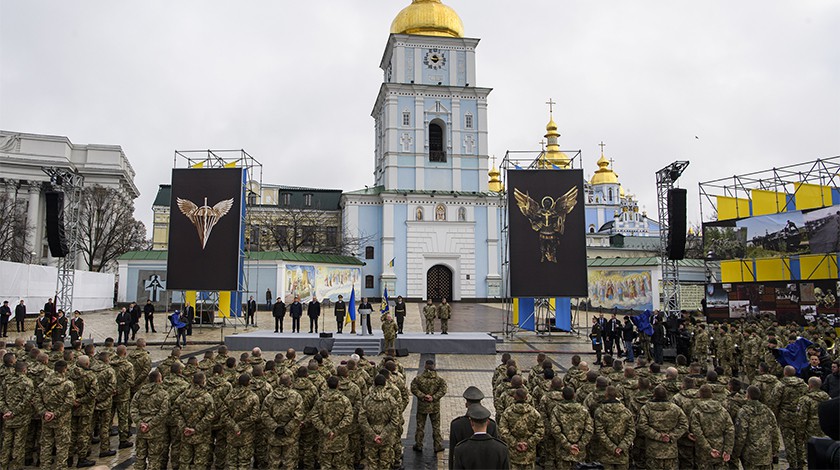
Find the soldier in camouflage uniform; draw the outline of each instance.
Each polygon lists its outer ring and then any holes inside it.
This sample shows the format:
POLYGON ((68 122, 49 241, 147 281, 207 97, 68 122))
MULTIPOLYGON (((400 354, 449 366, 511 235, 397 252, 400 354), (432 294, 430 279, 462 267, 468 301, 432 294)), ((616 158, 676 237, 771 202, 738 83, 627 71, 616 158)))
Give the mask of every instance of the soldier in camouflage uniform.
POLYGON ((114 370, 110 365, 111 357, 108 352, 103 351, 98 354, 98 360, 92 364, 91 369, 96 375, 97 381, 97 393, 94 406, 93 425, 93 429, 98 431, 99 438, 91 442, 98 442, 100 445, 99 457, 107 457, 115 455, 116 451, 110 449, 110 434, 113 417, 112 412, 113 397, 116 393, 116 374, 114 370))
POLYGON ((128 361, 132 364, 135 378, 131 393, 132 397, 148 380, 148 377, 152 367, 151 361, 149 353, 146 349, 146 341, 143 337, 136 340, 136 348, 129 353, 128 357, 128 361))
POLYGON ((423 315, 425 319, 425 334, 434 334, 435 328, 435 320, 437 316, 437 308, 434 306, 431 298, 429 298, 426 305, 423 308, 423 315))
POLYGON ((209 377, 212 373, 213 366, 217 363, 214 358, 214 352, 211 350, 205 352, 204 357, 198 364, 198 369, 205 374, 206 377, 209 377))
POLYGON ((798 421, 798 409, 799 399, 808 392, 808 387, 796 374, 796 370, 791 366, 785 366, 783 372, 784 376, 774 390, 771 402, 771 409, 775 410, 776 419, 779 424, 788 462, 791 468, 802 468, 805 462, 800 460, 801 454, 797 449, 804 448, 805 443, 799 441, 801 434, 800 428, 802 423, 798 421))
MULTIPOLYGON (((399 376, 390 372, 387 368, 379 370, 379 374, 384 376, 386 380, 386 388, 392 396, 397 401, 398 407, 398 413, 400 417, 400 428, 402 429, 405 424, 403 414, 408 402, 406 388, 399 376)), ((400 439, 393 441, 392 450, 395 461, 395 466, 400 466, 403 458, 403 447, 400 439)))
POLYGON ((729 328, 725 325, 720 328, 719 335, 719 339, 716 338, 717 345, 716 354, 719 366, 723 368, 726 375, 732 375, 732 366, 734 365, 735 347, 733 336, 729 333, 729 328))
POLYGON ((755 386, 759 389, 762 403, 772 408, 773 391, 779 383, 779 379, 774 375, 770 373, 770 368, 767 363, 761 362, 758 367, 758 375, 751 379, 751 385, 755 386))
POLYGON ((226 462, 228 442, 226 419, 228 415, 227 404, 227 398, 233 387, 227 380, 223 374, 223 365, 219 364, 214 364, 211 370, 212 375, 206 379, 206 387, 212 398, 215 406, 216 418, 213 423, 211 429, 212 444, 211 448, 212 456, 208 456, 208 461, 214 462, 216 468, 226 468, 226 462))
POLYGON ((706 330, 705 325, 701 323, 702 324, 698 324, 692 341, 693 345, 691 355, 693 361, 705 365, 707 361, 708 357, 710 341, 709 336, 706 330))
POLYGON ((384 340, 384 346, 386 351, 395 348, 395 342, 397 335, 398 328, 396 324, 393 320, 390 314, 386 314, 385 319, 382 323, 381 327, 383 332, 384 340))
MULTIPOLYGON (((683 379, 682 390, 671 399, 679 407, 688 418, 699 400, 699 390, 695 387, 695 383, 692 377, 688 376, 683 379)), ((692 468, 695 459, 694 454, 694 441, 689 438, 688 433, 678 439, 679 468, 692 468)))
POLYGON ((299 393, 291 388, 292 382, 289 374, 285 373, 280 376, 278 386, 266 398, 262 406, 260 416, 262 424, 268 433, 268 444, 269 468, 289 470, 297 468, 298 458, 298 440, 306 412, 304 400, 299 393))
POLYGON ((417 451, 422 451, 427 417, 431 420, 432 427, 434 448, 435 452, 440 452, 444 451, 440 429, 440 399, 447 393, 447 385, 444 379, 436 374, 434 361, 427 360, 424 367, 424 371, 413 379, 411 383, 411 392, 418 400, 416 416, 415 442, 413 449, 417 451))
POLYGON ((511 466, 511 470, 524 469, 533 469, 535 465, 537 447, 544 435, 545 431, 543 420, 538 411, 531 405, 526 402, 527 392, 523 387, 514 393, 515 403, 502 414, 498 425, 499 435, 508 445, 511 466))
POLYGON ((257 422, 260 418, 260 401, 258 396, 251 387, 251 377, 247 374, 242 374, 239 378, 236 386, 227 398, 228 402, 227 408, 229 421, 227 428, 230 435, 228 441, 229 445, 226 468, 234 470, 250 470, 255 447, 254 445, 257 422))
POLYGON ((755 386, 749 386, 746 395, 747 400, 738 412, 735 422, 735 434, 733 454, 733 459, 739 460, 745 469, 768 470, 773 469, 773 460, 778 454, 780 444, 777 430, 777 422, 771 410, 760 401, 761 390, 755 386))
POLYGON ((162 384, 164 389, 168 394, 170 405, 170 412, 166 421, 166 428, 164 432, 164 439, 165 446, 163 454, 161 458, 162 467, 166 467, 171 455, 172 464, 171 469, 178 470, 180 464, 181 444, 183 433, 183 429, 178 428, 178 420, 175 412, 177 408, 175 404, 178 400, 182 400, 182 396, 189 387, 189 383, 182 377, 182 364, 178 361, 171 364, 169 373, 165 377, 162 384))
POLYGON ((629 465, 630 450, 636 434, 634 416, 619 400, 617 390, 614 386, 608 386, 605 392, 605 401, 598 406, 594 416, 594 433, 589 456, 591 460, 600 462, 608 470, 626 469, 629 465))
POLYGON ((297 369, 296 378, 292 385, 292 389, 296 391, 301 397, 303 401, 303 410, 305 418, 303 422, 300 435, 298 455, 303 463, 303 467, 310 470, 314 468, 317 450, 318 440, 317 431, 312 424, 309 418, 309 415, 319 395, 319 392, 314 384, 308 378, 308 367, 301 366, 297 369))
POLYGON ((675 470, 679 469, 677 441, 688 431, 688 420, 680 407, 667 401, 667 390, 662 386, 657 386, 654 390, 652 400, 642 408, 639 414, 637 424, 637 432, 645 439, 645 460, 646 468, 653 470, 675 470))
POLYGON ((549 388, 537 402, 536 408, 543 419, 546 431, 543 440, 538 448, 538 455, 542 460, 544 465, 550 463, 555 457, 555 452, 556 442, 553 435, 550 431, 551 427, 550 421, 553 409, 564 401, 563 392, 564 386, 562 378, 556 376, 551 379, 549 388))
POLYGON ((448 334, 448 322, 451 317, 451 311, 452 309, 450 304, 448 304, 446 298, 443 298, 441 304, 437 307, 438 311, 437 314, 441 324, 441 334, 448 334))
POLYGON ((348 460, 355 465, 360 465, 361 461, 361 431, 358 420, 359 411, 362 403, 362 395, 359 388, 349 377, 349 372, 347 366, 341 365, 336 370, 339 381, 338 390, 350 401, 354 411, 353 423, 349 433, 349 451, 348 460))
POLYGON ((317 400, 311 412, 310 419, 320 435, 320 442, 319 453, 321 469, 326 470, 347 468, 350 463, 347 459, 349 443, 349 434, 355 413, 350 402, 338 389, 339 381, 338 377, 332 376, 327 380, 328 392, 317 400))
POLYGON ((508 365, 508 361, 511 361, 511 355, 508 353, 503 353, 501 359, 501 363, 496 366, 491 383, 492 385, 492 389, 494 390, 502 380, 506 377, 508 365))
POLYGON ((228 357, 225 362, 223 375, 232 386, 236 381, 240 375, 237 371, 237 360, 233 357, 228 357))
POLYGON ((386 386, 387 380, 383 375, 377 375, 374 379, 374 386, 364 399, 359 414, 359 421, 364 437, 364 445, 368 468, 375 470, 385 470, 390 469, 394 461, 393 446, 394 441, 399 441, 402 434, 402 418, 399 412, 399 406, 396 400, 389 392, 386 386))
POLYGON ((111 365, 115 372, 117 384, 117 392, 114 396, 113 403, 113 413, 117 416, 119 432, 119 449, 126 448, 133 446, 130 440, 130 411, 131 389, 134 384, 134 372, 132 364, 127 359, 127 349, 125 345, 121 345, 116 348, 116 357, 112 359, 111 365))
POLYGON ((86 356, 80 356, 75 367, 70 374, 70 379, 74 384, 76 396, 71 421, 71 426, 73 430, 71 450, 71 459, 73 455, 78 457, 77 467, 93 466, 95 462, 87 459, 90 449, 92 430, 92 420, 98 392, 97 374, 90 369, 90 359, 86 356))
POLYGON ((358 366, 360 358, 354 353, 347 363, 348 375, 349 379, 358 386, 363 397, 367 395, 369 389, 372 385, 372 379, 366 370, 358 366))
POLYGON ((706 384, 699 388, 699 401, 694 407, 689 417, 689 432, 695 443, 695 457, 696 465, 701 469, 719 469, 726 468, 733 452, 734 440, 734 426, 730 417, 719 401, 715 400, 710 386, 706 384))
MULTIPOLYGON (((255 423, 255 434, 253 439, 255 466, 258 468, 266 468, 268 464, 267 448, 268 450, 266 430, 262 426, 261 422, 258 419, 255 423)), ((250 382, 250 388, 257 396, 260 405, 273 390, 267 379, 264 373, 264 365, 256 364, 252 367, 253 378, 250 382)), ((263 360, 260 356, 251 357, 252 360, 256 359, 263 360)), ((254 349, 259 352, 259 347, 254 349)))
POLYGON ((547 456, 547 464, 553 463, 558 470, 571 470, 577 463, 587 461, 586 450, 594 432, 594 426, 592 418, 584 406, 574 400, 574 390, 570 387, 565 387, 562 391, 562 401, 558 402, 553 406, 548 406, 544 404, 551 395, 547 395, 543 400, 544 406, 548 411, 548 425, 546 434, 551 437, 546 441, 551 444, 546 446, 547 456))
POLYGON ((819 377, 811 377, 808 381, 808 390, 806 394, 799 399, 797 408, 799 417, 798 421, 799 425, 799 434, 798 441, 801 445, 797 450, 799 453, 799 462, 805 463, 807 455, 807 442, 810 437, 824 437, 825 435, 819 423, 818 412, 818 408, 821 403, 830 399, 829 395, 825 391, 821 390, 822 382, 819 377))
POLYGON ((16 363, 16 356, 12 353, 7 353, 3 358, 5 370, 10 364, 14 364, 14 373, 6 372, 0 385, 0 411, 3 423, 2 456, 0 456, 0 467, 12 470, 18 470, 23 468, 26 449, 26 441, 32 416, 35 411, 35 403, 36 395, 34 385, 31 379, 26 376, 27 366, 26 362, 16 363))
POLYGON ((193 377, 192 383, 186 391, 175 399, 173 406, 173 413, 177 422, 177 430, 181 437, 180 462, 180 468, 187 470, 196 469, 205 469, 209 464, 208 460, 211 444, 211 426, 215 417, 213 400, 211 396, 205 389, 205 375, 198 371, 193 377))
POLYGON ((134 396, 131 405, 131 418, 137 427, 136 431, 135 470, 157 470, 161 468, 161 461, 166 445, 165 439, 166 422, 170 407, 169 395, 163 387, 159 371, 153 371, 147 376, 147 381, 134 396))
POLYGON ((184 377, 189 381, 191 381, 193 376, 199 371, 198 366, 198 362, 197 358, 193 356, 194 357, 189 357, 184 368, 183 373, 184 377))
POLYGON ((39 388, 40 396, 36 403, 37 413, 42 421, 42 426, 40 440, 40 463, 42 468, 66 469, 67 465, 71 435, 71 413, 76 398, 74 384, 64 376, 68 365, 62 360, 55 364, 54 373, 48 376, 39 388))
POLYGON ((170 373, 172 364, 176 363, 180 365, 183 370, 184 364, 180 360, 181 351, 181 347, 176 346, 172 350, 169 356, 159 363, 157 369, 161 374, 164 381, 169 373, 170 373))

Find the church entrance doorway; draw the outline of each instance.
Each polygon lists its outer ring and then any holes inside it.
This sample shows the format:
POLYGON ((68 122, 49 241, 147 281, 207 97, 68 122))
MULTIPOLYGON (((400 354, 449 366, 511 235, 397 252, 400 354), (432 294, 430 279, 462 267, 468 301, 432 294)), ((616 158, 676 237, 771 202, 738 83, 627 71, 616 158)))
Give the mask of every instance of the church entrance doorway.
POLYGON ((444 265, 435 265, 430 268, 427 273, 427 299, 431 299, 435 302, 439 302, 445 297, 448 301, 452 301, 453 274, 451 269, 444 265))

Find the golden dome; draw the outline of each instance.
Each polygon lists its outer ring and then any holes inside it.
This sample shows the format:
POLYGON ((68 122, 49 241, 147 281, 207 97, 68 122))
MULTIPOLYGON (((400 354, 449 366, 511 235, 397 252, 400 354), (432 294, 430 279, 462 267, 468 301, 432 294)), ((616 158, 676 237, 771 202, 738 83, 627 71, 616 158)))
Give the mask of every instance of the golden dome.
POLYGON ((441 0, 412 0, 411 4, 398 13, 391 26, 391 34, 405 34, 450 37, 464 37, 464 28, 461 19, 453 9, 441 3, 441 0))
POLYGON ((502 182, 500 178, 500 171, 496 167, 494 163, 492 167, 488 173, 489 177, 489 190, 495 192, 502 192, 503 188, 502 182))
POLYGON ((560 136, 557 125, 551 115, 549 123, 546 126, 546 131, 545 137, 547 141, 547 145, 544 152, 540 157, 538 163, 538 167, 542 169, 555 169, 554 167, 565 169, 569 167, 571 160, 566 154, 561 151, 558 141, 560 136))
POLYGON ((619 194, 621 198, 624 198, 625 196, 625 190, 623 186, 621 185, 619 185, 619 194))
POLYGON ((590 181, 591 185, 602 184, 618 184, 618 175, 610 168, 610 161, 606 159, 602 152, 600 159, 596 162, 599 168, 592 177, 590 181))

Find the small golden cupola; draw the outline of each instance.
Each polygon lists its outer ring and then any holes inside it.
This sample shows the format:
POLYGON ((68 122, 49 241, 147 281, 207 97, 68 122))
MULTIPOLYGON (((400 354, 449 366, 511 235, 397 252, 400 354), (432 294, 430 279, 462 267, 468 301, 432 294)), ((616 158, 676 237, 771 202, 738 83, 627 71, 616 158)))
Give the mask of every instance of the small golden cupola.
POLYGON ((489 182, 488 186, 490 191, 497 192, 502 192, 504 187, 500 178, 501 173, 497 168, 495 164, 495 159, 494 157, 491 170, 488 173, 489 178, 489 182))
POLYGON ((545 136, 547 144, 545 149, 539 159, 538 166, 541 169, 569 169, 571 161, 569 157, 560 150, 559 141, 560 134, 557 125, 553 119, 553 106, 555 103, 551 99, 545 104, 549 104, 550 110, 550 120, 546 126, 546 132, 545 136))
POLYGON ((619 184, 618 180, 618 176, 611 167, 611 161, 605 158, 602 146, 601 155, 597 163, 599 168, 592 177, 589 183, 593 185, 604 184, 619 184))
POLYGON ((391 34, 406 34, 431 36, 454 37, 459 38, 464 37, 464 27, 462 21, 456 12, 452 8, 442 4, 441 0, 412 0, 411 4, 399 12, 393 21, 391 27, 391 34))

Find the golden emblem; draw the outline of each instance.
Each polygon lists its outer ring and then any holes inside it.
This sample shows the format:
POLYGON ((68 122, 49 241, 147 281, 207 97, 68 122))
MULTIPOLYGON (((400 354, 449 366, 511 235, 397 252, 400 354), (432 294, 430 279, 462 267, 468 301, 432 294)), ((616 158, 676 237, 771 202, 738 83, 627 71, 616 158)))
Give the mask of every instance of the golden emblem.
POLYGON ((207 198, 205 197, 203 206, 199 207, 194 203, 185 199, 177 198, 177 204, 180 210, 192 223, 196 227, 201 244, 202 249, 204 249, 213 228, 221 218, 229 212, 233 205, 234 199, 232 198, 221 201, 212 207, 207 205, 207 198))
POLYGON ((543 197, 540 204, 530 197, 528 193, 523 193, 514 187, 514 195, 518 206, 521 212, 529 221, 533 230, 538 232, 540 240, 541 262, 547 261, 557 263, 556 250, 559 240, 559 236, 564 234, 566 215, 572 211, 577 204, 578 186, 574 186, 561 196, 556 198, 549 196, 543 197))

